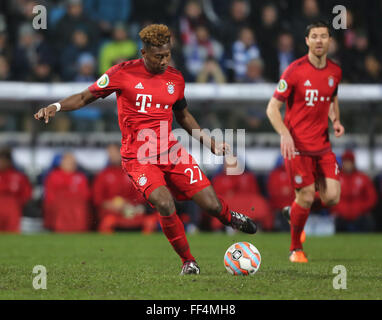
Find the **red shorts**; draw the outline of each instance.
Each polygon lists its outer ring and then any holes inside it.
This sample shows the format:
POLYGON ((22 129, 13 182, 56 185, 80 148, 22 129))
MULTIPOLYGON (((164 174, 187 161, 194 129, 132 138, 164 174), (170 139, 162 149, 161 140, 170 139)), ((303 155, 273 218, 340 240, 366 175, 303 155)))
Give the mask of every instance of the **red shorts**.
POLYGON ((161 186, 167 186, 173 195, 178 200, 187 200, 191 199, 193 195, 210 185, 210 181, 203 172, 190 154, 189 154, 183 149, 183 156, 175 163, 163 164, 157 163, 151 164, 153 163, 142 164, 137 159, 123 160, 122 162, 122 166, 124 170, 130 177, 134 183, 135 187, 148 199, 152 191, 161 186), (187 161, 180 161, 181 158, 187 161))
POLYGON ((339 181, 339 169, 335 154, 331 151, 321 155, 314 156, 302 155, 296 155, 294 159, 285 159, 285 166, 290 180, 294 188, 297 189, 313 184, 323 178, 330 178, 339 181))

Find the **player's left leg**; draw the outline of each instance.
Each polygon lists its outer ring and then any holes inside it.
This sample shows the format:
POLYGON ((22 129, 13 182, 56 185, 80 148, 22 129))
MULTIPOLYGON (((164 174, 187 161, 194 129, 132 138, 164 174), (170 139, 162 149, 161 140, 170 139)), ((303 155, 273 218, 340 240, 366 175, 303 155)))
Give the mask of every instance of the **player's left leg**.
POLYGON ((340 198, 341 189, 340 182, 337 180, 330 178, 326 178, 321 180, 318 184, 320 197, 323 204, 329 207, 336 205, 339 202, 340 198))
POLYGON ((339 169, 334 152, 330 152, 321 156, 318 162, 318 177, 317 181, 319 193, 321 200, 323 204, 329 207, 336 205, 340 199, 341 189, 339 179, 339 169))
POLYGON ((182 274, 199 273, 200 271, 198 266, 195 261, 195 258, 192 256, 185 232, 183 224, 177 214, 173 198, 167 187, 162 185, 153 190, 148 197, 149 202, 155 206, 159 213, 159 221, 163 232, 166 236, 168 240, 183 262, 182 274))
POLYGON ((205 210, 211 215, 219 219, 224 225, 231 226, 234 228, 246 233, 252 234, 256 233, 257 229, 256 225, 250 218, 243 214, 236 212, 230 210, 228 206, 222 198, 218 198, 212 186, 211 185, 199 191, 192 196, 192 200, 194 200, 201 208, 205 210))

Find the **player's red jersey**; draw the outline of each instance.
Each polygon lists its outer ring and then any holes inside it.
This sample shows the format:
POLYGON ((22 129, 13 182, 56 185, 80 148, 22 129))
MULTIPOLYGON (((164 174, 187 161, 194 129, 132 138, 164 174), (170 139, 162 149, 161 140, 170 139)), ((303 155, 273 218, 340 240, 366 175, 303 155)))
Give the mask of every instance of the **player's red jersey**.
POLYGON ((30 200, 32 192, 32 188, 27 177, 22 173, 13 168, 0 171, 0 231, 16 232, 20 232, 20 221, 22 214, 23 206, 30 200))
POLYGON ((340 172, 341 194, 340 202, 331 209, 338 216, 347 220, 354 220, 371 211, 376 204, 378 199, 378 196, 374 185, 371 179, 365 174, 357 170, 349 174, 350 173, 340 172))
POLYGON ((329 108, 333 98, 337 95, 338 85, 342 77, 342 72, 340 67, 329 59, 328 59, 325 67, 321 69, 317 68, 310 63, 307 54, 305 56, 291 63, 282 75, 277 88, 273 96, 280 101, 286 101, 286 110, 284 122, 291 134, 295 144, 297 151, 304 155, 319 155, 328 152, 331 148, 328 131, 328 118, 329 108))
POLYGON ((169 66, 164 73, 154 75, 147 70, 142 58, 121 63, 112 67, 93 84, 89 87, 89 91, 96 97, 104 98, 116 91, 117 99, 119 124, 122 136, 121 156, 126 159, 140 159, 146 157, 155 157, 159 154, 165 153, 178 142, 171 133, 173 116, 172 109, 181 109, 185 107, 184 91, 185 85, 184 79, 180 72, 169 66))

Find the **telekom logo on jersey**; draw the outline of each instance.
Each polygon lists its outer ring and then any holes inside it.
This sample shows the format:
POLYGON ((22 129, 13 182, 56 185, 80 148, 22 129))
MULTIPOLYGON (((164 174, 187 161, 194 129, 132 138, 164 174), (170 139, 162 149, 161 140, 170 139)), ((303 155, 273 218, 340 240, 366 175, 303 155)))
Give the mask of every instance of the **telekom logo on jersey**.
POLYGON ((314 102, 320 101, 321 102, 328 101, 326 102, 330 101, 331 96, 319 96, 319 91, 316 89, 306 89, 305 94, 306 107, 307 106, 312 107, 316 106, 314 102))
POLYGON ((318 99, 318 90, 316 89, 307 89, 306 92, 305 97, 306 95, 305 100, 307 101, 306 105, 309 106, 314 106, 314 105, 313 101, 317 101, 318 99))
MULTIPOLYGON (((143 113, 147 113, 147 110, 144 108, 147 108, 151 107, 152 99, 152 95, 142 94, 137 94, 136 101, 136 106, 140 107, 141 108, 137 111, 143 113)), ((156 106, 156 108, 160 108, 161 106, 161 105, 157 103, 156 106)), ((165 105, 164 108, 164 109, 168 109, 169 105, 165 105)))

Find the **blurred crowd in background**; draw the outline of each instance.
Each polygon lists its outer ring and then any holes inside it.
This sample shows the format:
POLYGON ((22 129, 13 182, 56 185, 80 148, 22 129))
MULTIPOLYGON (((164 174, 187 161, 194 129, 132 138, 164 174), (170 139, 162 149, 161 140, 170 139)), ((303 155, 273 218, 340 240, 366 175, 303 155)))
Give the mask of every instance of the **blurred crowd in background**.
MULTIPOLYGON (((47 82, 81 81, 92 82, 113 65, 124 60, 139 58, 141 45, 138 34, 142 27, 151 23, 165 23, 172 29, 173 53, 172 65, 181 70, 187 82, 246 83, 277 82, 280 75, 291 62, 306 53, 304 34, 306 26, 311 22, 320 19, 332 21, 335 15, 331 11, 338 2, 330 0, 259 1, 255 0, 190 0, 186 1, 172 0, 163 1, 147 0, 2 0, 0 4, 0 80, 47 82), (46 5, 48 22, 46 30, 36 30, 32 28, 33 8, 37 5, 46 5)), ((343 67, 343 83, 377 83, 382 81, 381 57, 382 53, 382 1, 377 0, 361 1, 344 1, 340 3, 347 8, 347 30, 334 30, 329 56, 343 67)))
MULTIPOLYGON (((21 232, 21 221, 23 216, 42 219, 44 229, 53 232, 81 232, 96 231, 104 233, 111 233, 121 230, 140 230, 146 234, 160 230, 156 212, 137 190, 128 176, 124 172, 121 166, 121 159, 118 145, 111 144, 107 147, 108 159, 105 168, 99 172, 90 174, 79 166, 73 153, 69 151, 57 155, 53 160, 50 168, 41 173, 36 184, 32 187, 27 176, 14 166, 10 149, 0 149, 0 232, 21 232), (41 191, 38 196, 31 194, 38 189, 41 191)), ((295 196, 284 166, 284 162, 281 157, 275 165, 274 169, 265 175, 257 175, 246 168, 242 174, 234 175, 232 171, 238 166, 226 163, 209 177, 216 193, 226 201, 232 210, 245 213, 258 223, 259 229, 263 231, 289 231, 289 225, 281 213, 282 208, 292 203, 295 196)), ((361 232, 382 231, 381 203, 377 200, 382 198, 382 175, 377 176, 374 182, 357 168, 354 153, 350 150, 346 150, 339 159, 341 166, 340 180, 342 192, 339 204, 329 210, 321 201, 317 192, 311 215, 321 218, 321 230, 318 234, 327 233, 327 228, 332 226, 332 232, 361 232)), ((233 232, 233 230, 222 225, 220 221, 204 212, 191 201, 176 203, 178 213, 184 222, 187 232, 208 231, 220 231, 233 232)), ((319 228, 317 223, 315 229, 319 228)))

